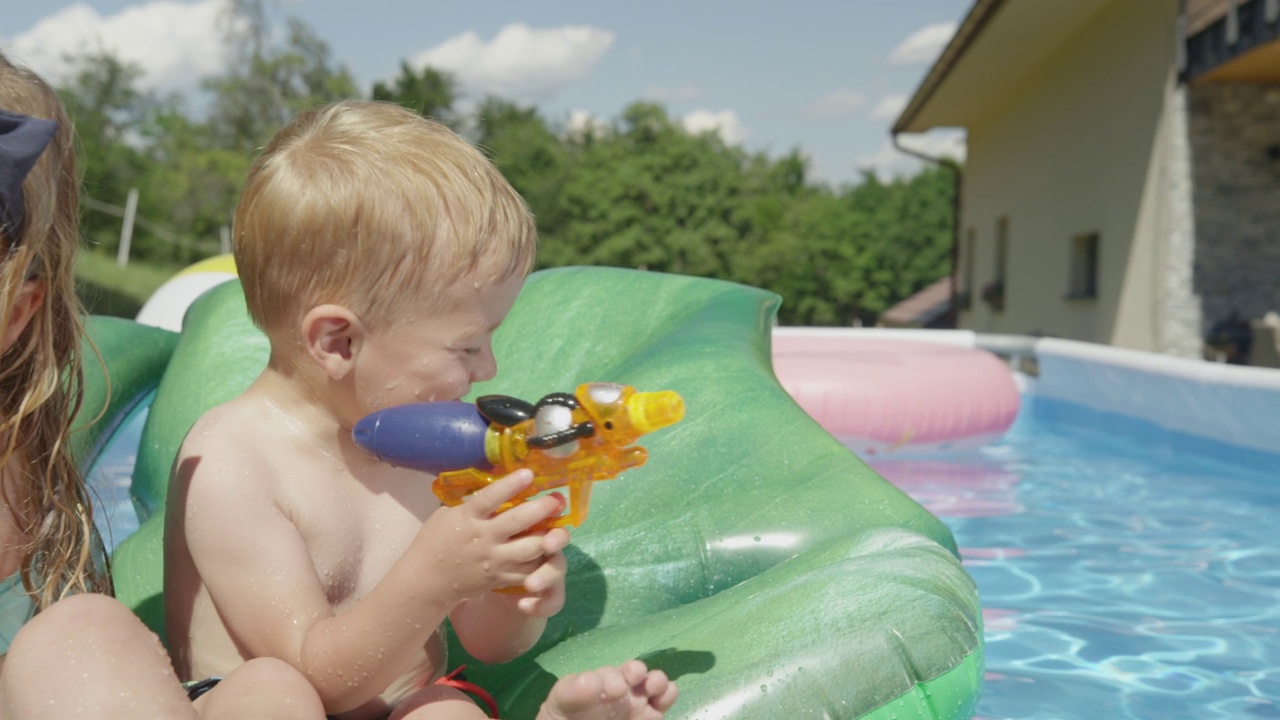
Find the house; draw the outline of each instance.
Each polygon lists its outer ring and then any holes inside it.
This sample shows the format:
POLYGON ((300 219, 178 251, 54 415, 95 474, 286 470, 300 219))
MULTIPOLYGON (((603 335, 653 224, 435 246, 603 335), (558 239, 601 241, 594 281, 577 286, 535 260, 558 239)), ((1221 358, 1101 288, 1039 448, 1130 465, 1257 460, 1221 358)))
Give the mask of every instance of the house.
POLYGON ((877 324, 884 327, 899 328, 947 328, 952 326, 951 310, 952 306, 952 278, 943 278, 931 284, 887 309, 879 316, 877 324))
POLYGON ((1280 0, 1069 0, 977 0, 893 126, 894 137, 950 126, 967 130, 967 156, 960 178, 953 301, 959 326, 986 332, 1043 334, 1200 358, 1208 330, 1233 317, 1244 324, 1280 307, 1280 0))

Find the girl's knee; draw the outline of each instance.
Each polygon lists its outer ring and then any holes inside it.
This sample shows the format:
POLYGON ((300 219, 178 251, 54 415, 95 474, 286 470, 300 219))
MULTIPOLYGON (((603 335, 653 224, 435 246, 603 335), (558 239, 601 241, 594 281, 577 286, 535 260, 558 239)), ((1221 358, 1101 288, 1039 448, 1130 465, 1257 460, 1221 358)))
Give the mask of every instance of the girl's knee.
POLYGON ((53 646, 66 645, 82 648, 99 640, 104 643, 117 643, 129 636, 154 640, 155 636, 136 618, 130 610, 112 598, 97 594, 78 594, 62 599, 36 615, 19 630, 10 646, 9 655, 20 656, 30 653, 47 653, 53 646))

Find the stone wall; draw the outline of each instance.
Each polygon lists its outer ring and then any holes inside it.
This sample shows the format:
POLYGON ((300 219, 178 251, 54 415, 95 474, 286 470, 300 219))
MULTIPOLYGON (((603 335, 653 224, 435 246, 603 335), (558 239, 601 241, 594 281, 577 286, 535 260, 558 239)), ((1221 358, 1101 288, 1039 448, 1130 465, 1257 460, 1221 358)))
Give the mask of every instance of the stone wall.
POLYGON ((1269 310, 1280 310, 1280 85, 1207 84, 1189 87, 1188 133, 1191 150, 1195 227, 1194 292, 1202 299, 1202 331, 1235 313, 1246 319, 1260 317, 1269 310))

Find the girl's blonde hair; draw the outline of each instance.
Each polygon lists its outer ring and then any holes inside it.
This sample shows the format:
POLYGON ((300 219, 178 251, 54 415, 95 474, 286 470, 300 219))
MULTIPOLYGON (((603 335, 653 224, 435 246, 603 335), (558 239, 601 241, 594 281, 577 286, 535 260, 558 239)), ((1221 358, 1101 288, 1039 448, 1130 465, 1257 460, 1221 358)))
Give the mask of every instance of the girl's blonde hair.
POLYGON ((536 251, 536 229, 528 206, 483 153, 448 128, 391 103, 346 101, 305 112, 275 136, 251 168, 234 219, 234 253, 252 319, 274 341, 313 307, 326 303, 343 304, 369 322, 394 324, 430 308, 432 297, 463 277, 475 282, 493 282, 530 271, 536 251))
POLYGON ((79 238, 79 195, 72 125, 53 89, 36 74, 13 64, 0 53, 0 109, 57 121, 58 131, 23 182, 25 221, 17 237, 0 236, 0 328, 8 326, 17 294, 28 279, 38 278, 46 285, 42 303, 17 341, 0 358, 0 469, 19 457, 28 465, 17 469, 20 485, 13 495, 5 487, 3 499, 27 541, 20 570, 24 587, 41 610, 69 592, 111 590, 100 539, 94 531, 89 493, 72 455, 69 438, 72 421, 83 400, 81 352, 82 308, 74 288, 73 261, 79 238))

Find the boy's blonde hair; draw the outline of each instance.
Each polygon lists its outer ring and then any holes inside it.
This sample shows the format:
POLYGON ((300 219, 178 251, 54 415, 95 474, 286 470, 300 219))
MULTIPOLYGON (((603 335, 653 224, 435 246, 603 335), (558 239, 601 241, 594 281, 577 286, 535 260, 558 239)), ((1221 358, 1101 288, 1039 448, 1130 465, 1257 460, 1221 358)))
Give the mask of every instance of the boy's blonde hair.
POLYGON ((73 276, 74 256, 79 240, 79 200, 73 128, 53 89, 32 71, 16 66, 0 53, 0 109, 58 122, 57 132, 23 182, 25 221, 18 237, 0 236, 0 328, 8 326, 17 294, 28 279, 39 278, 46 284, 43 303, 19 338, 0 359, 0 469, 19 456, 32 466, 17 469, 22 482, 16 496, 2 495, 28 541, 20 571, 25 588, 41 609, 69 592, 111 590, 107 573, 95 563, 102 557, 101 542, 94 531, 88 490, 70 452, 70 425, 83 399, 81 358, 82 308, 76 294, 73 276))
POLYGON ((328 302, 343 305, 369 323, 394 325, 432 308, 432 299, 464 277, 473 282, 493 282, 530 271, 536 251, 536 229, 527 205, 483 153, 448 128, 390 103, 346 101, 305 112, 276 135, 252 167, 234 217, 234 253, 251 317, 273 341, 295 328, 309 309, 328 302))

